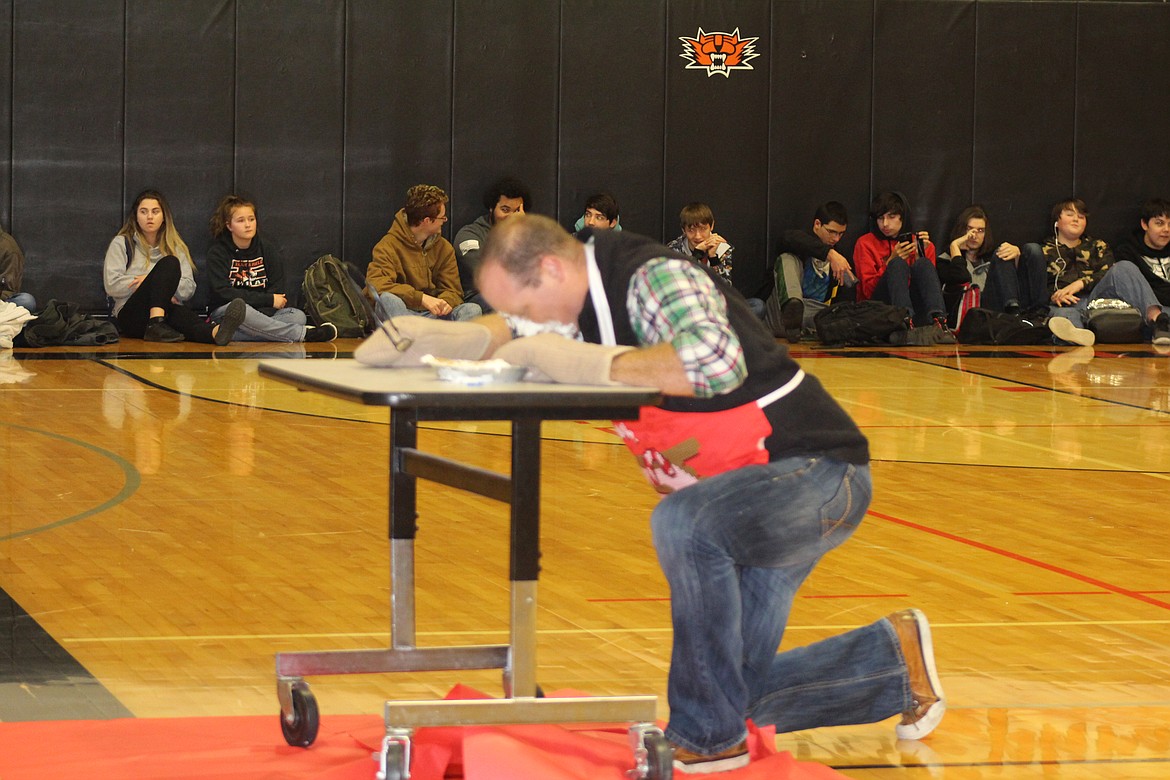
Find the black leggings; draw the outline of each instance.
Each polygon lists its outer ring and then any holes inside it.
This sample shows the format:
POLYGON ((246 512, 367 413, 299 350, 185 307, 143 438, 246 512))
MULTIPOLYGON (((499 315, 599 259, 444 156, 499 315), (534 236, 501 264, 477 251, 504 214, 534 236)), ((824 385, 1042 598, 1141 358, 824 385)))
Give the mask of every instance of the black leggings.
POLYGON ((149 320, 151 308, 160 308, 165 311, 166 321, 189 341, 213 344, 212 326, 186 306, 171 301, 181 278, 180 261, 172 254, 159 260, 116 315, 117 325, 122 334, 135 338, 142 338, 149 320))

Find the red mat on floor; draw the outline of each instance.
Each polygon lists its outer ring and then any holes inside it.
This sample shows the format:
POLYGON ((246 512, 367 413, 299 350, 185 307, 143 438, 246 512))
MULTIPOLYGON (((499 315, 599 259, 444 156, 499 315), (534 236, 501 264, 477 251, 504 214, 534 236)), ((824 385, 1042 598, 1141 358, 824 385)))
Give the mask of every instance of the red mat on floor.
MULTIPOLYGON (((0 723, 0 776, 6 780, 52 780, 59 778, 98 780, 158 780, 178 778, 216 778, 220 780, 282 779, 349 780, 373 778, 378 765, 370 756, 380 748, 383 729, 379 715, 323 715, 318 738, 309 749, 287 747, 282 738, 277 714, 271 716, 0 723)), ((624 725, 611 727, 548 725, 419 729, 414 738, 412 780, 439 780, 462 777, 471 780, 623 780, 633 761, 624 725)), ((795 761, 791 754, 775 752, 772 729, 751 730, 749 741, 753 760, 749 767, 719 775, 728 780, 838 780, 844 776, 822 765, 795 761)), ((452 694, 461 698, 480 698, 471 691, 458 689, 452 694)))

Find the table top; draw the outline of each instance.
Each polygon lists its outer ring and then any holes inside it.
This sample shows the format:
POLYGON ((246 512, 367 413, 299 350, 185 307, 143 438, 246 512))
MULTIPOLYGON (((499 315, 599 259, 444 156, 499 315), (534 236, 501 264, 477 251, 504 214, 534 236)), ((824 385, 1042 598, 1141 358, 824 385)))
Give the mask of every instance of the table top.
POLYGON ((443 419, 512 419, 527 411, 543 419, 605 418, 626 419, 636 417, 638 407, 658 404, 662 396, 656 388, 623 386, 607 387, 529 382, 497 383, 475 386, 439 380, 432 368, 385 368, 368 366, 353 359, 272 359, 259 362, 260 373, 295 385, 303 389, 326 393, 366 404, 443 412, 443 419))

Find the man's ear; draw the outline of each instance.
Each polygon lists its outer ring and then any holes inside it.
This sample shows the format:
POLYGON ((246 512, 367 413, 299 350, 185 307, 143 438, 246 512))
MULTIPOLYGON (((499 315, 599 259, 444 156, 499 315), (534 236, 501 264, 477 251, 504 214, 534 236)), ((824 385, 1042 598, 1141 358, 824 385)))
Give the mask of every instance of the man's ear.
POLYGON ((565 270, 563 262, 561 258, 554 254, 546 254, 541 256, 539 263, 543 275, 547 275, 553 280, 559 282, 563 281, 565 277, 565 270))
POLYGON ((823 223, 818 219, 814 218, 814 223, 813 225, 814 229, 817 228, 823 227, 823 223))

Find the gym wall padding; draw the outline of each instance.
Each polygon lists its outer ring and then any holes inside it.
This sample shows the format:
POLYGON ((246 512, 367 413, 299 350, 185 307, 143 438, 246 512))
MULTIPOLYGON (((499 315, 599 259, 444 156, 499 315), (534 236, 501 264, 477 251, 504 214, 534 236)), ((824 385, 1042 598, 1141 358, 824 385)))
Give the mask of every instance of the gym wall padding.
MULTIPOLYGON (((0 227, 7 228, 11 223, 11 153, 0 153, 0 227)), ((0 116, 11 117, 12 93, 12 55, 8 57, 0 57, 0 112, 0 116)), ((12 0, 0 0, 0 41, 4 41, 11 53, 13 36, 12 19, 12 0)), ((11 150, 11 121, 2 121, 0 125, 0 150, 11 150)))
MULTIPOLYGON (((582 214, 585 199, 601 190, 610 190, 618 202, 622 228, 655 237, 663 235, 664 161, 663 137, 665 104, 664 64, 675 49, 667 45, 665 21, 661 6, 650 2, 631 3, 626 0, 564 0, 562 7, 557 203, 554 211, 545 204, 544 213, 554 214, 560 223, 570 228, 582 214)), ((671 229, 675 221, 673 217, 666 222, 671 229)))
POLYGON ((1138 213, 1142 200, 1155 193, 1170 198, 1170 138, 1166 133, 1170 112, 1170 102, 1166 90, 1170 17, 1164 4, 1121 7, 1090 3, 1078 5, 1076 110, 1078 125, 1075 140, 1075 180, 1089 184, 1087 191, 1092 197, 1089 225, 1101 239, 1114 240, 1113 227, 1138 228, 1138 213), (1160 48, 1153 52, 1147 46, 1156 39, 1160 48))
POLYGON ((530 188, 535 212, 555 216, 557 197, 557 111, 560 82, 560 26, 563 13, 559 3, 493 2, 489 1, 465 2, 455 2, 452 137, 453 141, 450 192, 453 200, 449 235, 483 213, 482 193, 491 183, 505 175, 517 177, 530 188))
POLYGON ((516 0, 323 0, 314 4, 283 0, 0 0, 0 38, 12 44, 0 67, 0 216, 29 257, 25 287, 40 299, 62 298, 102 311, 100 260, 136 192, 150 185, 167 193, 184 237, 202 266, 210 214, 221 195, 236 189, 257 199, 263 231, 284 245, 291 283, 316 254, 331 252, 363 267, 412 183, 441 185, 451 196, 447 237, 482 213, 481 193, 499 175, 516 175, 532 187, 536 210, 570 226, 588 193, 607 188, 620 200, 625 228, 666 240, 678 235, 677 210, 690 199, 710 202, 720 231, 736 245, 736 279, 747 293, 757 287, 782 229, 809 226, 815 205, 830 198, 843 200, 852 215, 846 250, 867 227, 866 208, 876 190, 897 188, 910 198, 918 220, 942 244, 957 212, 973 200, 988 206, 997 235, 1018 244, 1044 236, 1051 202, 1073 192, 1089 201, 1091 232, 1110 241, 1133 226, 1139 201, 1150 194, 1170 195, 1170 149, 1161 134, 1166 102, 1158 91, 1161 64, 1169 59, 1170 4, 1143 0, 644 0, 560 0, 540 4, 516 0), (686 67, 681 40, 700 30, 757 38, 751 67, 721 75, 686 67))
POLYGON ((973 151, 974 187, 969 197, 987 207, 997 238, 1019 244, 1042 239, 1052 228, 1047 216, 1052 203, 1077 189, 1074 174, 1074 142, 1077 118, 1075 112, 1078 71, 1076 56, 1077 5, 1058 2, 1020 4, 1009 1, 981 3, 976 7, 976 79, 973 103, 975 133, 973 151))
MULTIPOLYGON (((130 205, 137 194, 149 187, 165 195, 181 234, 195 259, 204 257, 211 240, 208 224, 213 204, 233 189, 234 113, 229 109, 235 81, 235 18, 229 5, 209 16, 205 0, 171 0, 165 4, 146 0, 133 0, 127 4, 125 78, 125 121, 123 201, 130 205), (190 30, 200 31, 187 46, 176 46, 174 42, 190 38, 190 30)), ((207 285, 200 284, 192 305, 206 306, 208 295, 207 285)), ((110 237, 121 225, 115 225, 110 228, 110 237)))
POLYGON ((770 50, 765 41, 770 12, 769 5, 752 0, 737 0, 720 3, 693 0, 668 4, 667 106, 664 145, 666 199, 664 233, 667 240, 681 234, 678 212, 687 202, 698 201, 709 203, 715 218, 715 231, 735 246, 733 276, 738 289, 750 295, 762 285, 766 254, 766 227, 768 207, 768 143, 770 50), (757 56, 744 62, 752 69, 734 70, 725 76, 686 66, 680 37, 696 38, 700 28, 707 33, 739 31, 739 39, 760 38, 751 45, 757 56))
MULTIPOLYGON (((453 3, 419 3, 412 0, 351 0, 347 5, 345 123, 345 161, 344 238, 340 256, 364 269, 373 248, 389 228, 410 186, 424 182, 448 188, 451 175, 451 88, 453 48, 453 3)), ((457 219, 453 214, 446 227, 448 238, 453 237, 457 219)), ((449 193, 457 201, 464 193, 449 193)))
POLYGON ((855 4, 830 0, 801 3, 802 13, 787 14, 783 24, 774 24, 772 50, 769 188, 769 254, 776 255, 775 239, 786 229, 811 227, 816 206, 833 199, 843 203, 848 210, 851 229, 840 245, 847 254, 865 225, 870 192, 872 92, 873 13, 859 13, 855 4))
POLYGON ((100 272, 107 245, 120 226, 125 165, 123 63, 125 51, 124 4, 121 0, 95 0, 81 4, 67 0, 19 1, 13 2, 12 95, 10 118, 12 182, 10 230, 26 253, 25 288, 43 302, 50 298, 78 301, 97 310, 105 310, 100 272))
MULTIPOLYGON (((316 256, 337 250, 341 240, 341 211, 344 163, 344 106, 345 4, 340 0, 290 4, 287 0, 236 0, 236 79, 234 99, 235 167, 234 188, 256 199, 260 234, 270 234, 282 247, 291 282, 316 256)), ((299 293, 299 284, 288 291, 299 293)))

